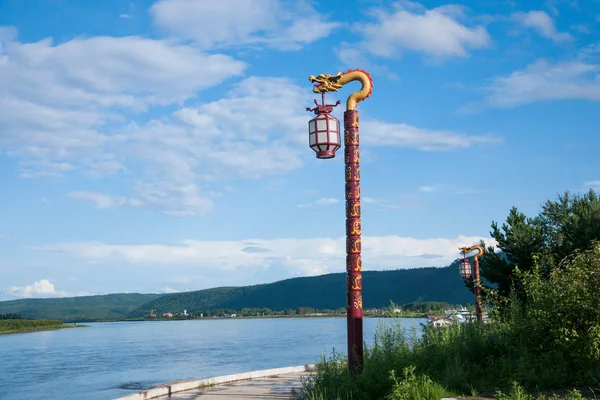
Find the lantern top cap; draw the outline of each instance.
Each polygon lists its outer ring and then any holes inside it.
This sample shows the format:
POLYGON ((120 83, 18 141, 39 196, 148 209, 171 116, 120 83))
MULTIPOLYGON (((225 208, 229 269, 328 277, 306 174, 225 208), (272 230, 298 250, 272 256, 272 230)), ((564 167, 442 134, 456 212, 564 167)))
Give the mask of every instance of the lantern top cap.
POLYGON ((317 100, 315 98, 314 103, 317 106, 313 108, 307 107, 305 111, 312 112, 316 115, 321 115, 319 114, 325 113, 327 114, 332 112, 334 107, 338 106, 338 105, 342 102, 338 100, 335 104, 326 105, 325 102, 325 92, 321 93, 322 100, 322 104, 318 104, 317 100))

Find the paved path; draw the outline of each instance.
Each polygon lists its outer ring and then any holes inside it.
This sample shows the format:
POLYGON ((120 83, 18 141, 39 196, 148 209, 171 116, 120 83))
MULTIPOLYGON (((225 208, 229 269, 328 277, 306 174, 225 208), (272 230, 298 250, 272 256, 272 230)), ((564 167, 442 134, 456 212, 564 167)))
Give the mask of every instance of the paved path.
POLYGON ((266 399, 270 400, 281 399, 291 399, 292 389, 302 387, 302 382, 301 378, 310 375, 310 372, 302 372, 300 373, 283 374, 271 377, 240 381, 219 385, 205 389, 196 389, 184 392, 177 393, 167 396, 157 398, 157 400, 175 399, 180 400, 249 400, 266 399))

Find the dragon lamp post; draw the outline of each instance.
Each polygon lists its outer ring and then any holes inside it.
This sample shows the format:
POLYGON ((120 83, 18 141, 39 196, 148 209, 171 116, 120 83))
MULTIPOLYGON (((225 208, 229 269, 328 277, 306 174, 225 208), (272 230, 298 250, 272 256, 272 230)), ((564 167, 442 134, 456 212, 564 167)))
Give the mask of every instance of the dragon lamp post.
POLYGON ((336 92, 346 84, 355 81, 361 82, 362 86, 360 90, 351 94, 347 100, 344 115, 345 198, 346 202, 346 240, 347 302, 348 367, 350 374, 354 376, 362 371, 363 361, 363 334, 361 234, 360 179, 359 136, 359 113, 357 109, 357 103, 369 97, 372 92, 372 79, 366 71, 360 70, 351 70, 337 75, 323 74, 309 77, 309 81, 315 84, 312 92, 322 94, 322 104, 315 102, 316 108, 306 108, 317 116, 309 121, 309 143, 319 159, 327 159, 335 157, 335 153, 341 146, 339 121, 330 114, 335 106, 339 105, 339 101, 334 105, 325 105, 325 92, 336 92))
POLYGON ((482 311, 480 293, 481 286, 479 268, 479 258, 484 254, 484 250, 483 246, 477 245, 469 247, 463 247, 459 249, 463 255, 463 259, 459 267, 460 274, 464 279, 469 279, 471 275, 471 266, 466 256, 470 252, 477 251, 477 253, 474 257, 474 291, 476 302, 476 313, 478 321, 482 321, 482 311))

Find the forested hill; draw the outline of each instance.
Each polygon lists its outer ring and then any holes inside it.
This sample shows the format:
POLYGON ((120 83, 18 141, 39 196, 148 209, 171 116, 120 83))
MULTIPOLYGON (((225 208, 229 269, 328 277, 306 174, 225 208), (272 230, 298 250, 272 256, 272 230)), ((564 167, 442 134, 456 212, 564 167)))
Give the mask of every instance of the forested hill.
POLYGON ((122 319, 139 306, 162 295, 159 294, 150 294, 125 293, 121 294, 113 294, 75 297, 43 299, 24 299, 0 302, 0 314, 19 314, 26 318, 39 319, 84 320, 122 319))
MULTIPOLYGON (((66 321, 105 320, 144 316, 152 309, 158 314, 168 312, 177 313, 186 310, 190 313, 199 310, 216 309, 269 308, 273 310, 296 309, 300 307, 309 307, 317 309, 336 309, 344 307, 346 294, 345 281, 345 272, 312 277, 295 278, 262 285, 239 287, 225 287, 173 294, 116 294, 63 298, 41 299, 25 299, 0 302, 0 314, 19 314, 27 318, 44 319, 59 319, 66 321)), ((377 308, 389 306, 390 301, 400 305, 412 302, 423 302, 436 301, 457 304, 472 303, 473 295, 464 285, 458 271, 458 265, 455 261, 451 266, 442 268, 427 268, 387 271, 363 271, 364 299, 363 307, 368 308, 377 308)))
MULTIPOLYGON (((345 306, 346 289, 345 280, 345 272, 318 276, 289 279, 268 284, 240 287, 224 287, 181 293, 167 294, 142 305, 130 314, 131 317, 141 317, 153 309, 158 314, 168 312, 182 312, 186 309, 189 313, 199 310, 223 308, 238 310, 245 308, 269 308, 274 310, 293 309, 300 307, 311 307, 317 309, 336 309, 345 306)), ((454 304, 473 303, 473 294, 465 287, 458 270, 458 262, 443 268, 425 268, 389 271, 363 271, 363 308, 377 308, 389 306, 391 300, 398 305, 413 302, 436 301, 454 304)))

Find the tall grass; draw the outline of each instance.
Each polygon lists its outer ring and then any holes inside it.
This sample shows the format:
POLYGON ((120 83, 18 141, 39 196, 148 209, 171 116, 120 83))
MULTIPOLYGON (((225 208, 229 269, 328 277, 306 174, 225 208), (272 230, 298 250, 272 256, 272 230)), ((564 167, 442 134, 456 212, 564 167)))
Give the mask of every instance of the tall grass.
MULTIPOLYGON (((337 354, 330 358, 324 358, 318 363, 316 375, 304 385, 306 399, 359 400, 427 399, 448 396, 453 394, 484 393, 493 394, 502 399, 529 400, 527 392, 580 388, 598 392, 600 387, 600 271, 600 246, 596 245, 589 251, 575 254, 558 267, 546 278, 542 278, 537 264, 531 272, 523 273, 516 270, 515 274, 524 291, 525 298, 510 297, 507 301, 508 312, 488 325, 475 322, 455 325, 438 329, 426 327, 421 337, 417 339, 416 328, 407 333, 400 325, 379 324, 373 345, 365 348, 363 372, 353 380, 348 374, 344 356, 337 354)), ((566 398, 581 398, 581 393, 571 390, 566 398)))
POLYGON ((353 379, 348 374, 345 354, 336 354, 328 358, 323 357, 317 365, 316 373, 304 386, 307 400, 329 399, 333 400, 422 399, 452 397, 458 394, 509 392, 509 396, 516 396, 514 382, 518 382, 518 387, 528 391, 555 389, 570 387, 598 388, 600 380, 600 365, 593 369, 589 364, 587 371, 573 370, 572 358, 558 351, 537 351, 530 349, 531 344, 515 339, 514 327, 504 323, 480 324, 473 322, 437 329, 426 327, 421 338, 417 339, 415 333, 409 334, 399 325, 379 324, 374 344, 365 348, 363 373, 353 379))

